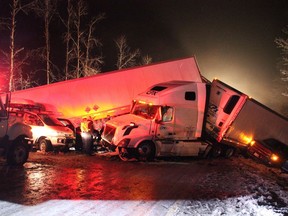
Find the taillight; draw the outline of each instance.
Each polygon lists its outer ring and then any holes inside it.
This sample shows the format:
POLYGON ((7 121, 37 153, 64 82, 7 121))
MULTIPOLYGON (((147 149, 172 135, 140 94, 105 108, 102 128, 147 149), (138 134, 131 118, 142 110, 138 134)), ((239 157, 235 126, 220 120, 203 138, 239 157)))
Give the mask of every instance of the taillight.
POLYGON ((270 157, 271 161, 276 162, 279 160, 279 156, 275 154, 272 154, 270 157))

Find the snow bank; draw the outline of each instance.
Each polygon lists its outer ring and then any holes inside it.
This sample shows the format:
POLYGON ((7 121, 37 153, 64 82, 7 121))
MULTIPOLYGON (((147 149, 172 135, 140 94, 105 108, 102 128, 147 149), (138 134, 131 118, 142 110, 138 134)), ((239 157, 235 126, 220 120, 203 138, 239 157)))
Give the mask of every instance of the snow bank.
POLYGON ((229 198, 225 200, 219 200, 219 199, 203 201, 175 200, 147 201, 103 201, 67 200, 52 200, 33 206, 26 206, 4 202, 0 202, 0 211, 1 215, 22 216, 29 215, 54 216, 58 215, 73 216, 107 215, 118 216, 126 215, 169 216, 183 216, 181 215, 208 216, 228 215, 239 216, 251 215, 260 216, 277 216, 283 215, 288 209, 276 210, 270 206, 262 206, 258 204, 262 198, 255 199, 251 196, 243 196, 245 197, 229 198))

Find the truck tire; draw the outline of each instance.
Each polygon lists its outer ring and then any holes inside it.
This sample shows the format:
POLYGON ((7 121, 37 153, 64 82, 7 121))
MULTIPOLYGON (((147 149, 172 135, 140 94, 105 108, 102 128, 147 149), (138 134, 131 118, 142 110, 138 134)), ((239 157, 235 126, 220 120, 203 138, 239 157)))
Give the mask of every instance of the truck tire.
POLYGON ((145 142, 140 143, 138 147, 137 146, 138 158, 140 160, 152 161, 154 159, 155 155, 155 148, 154 144, 148 141, 143 141, 145 142))
POLYGON ((39 149, 41 153, 45 153, 48 152, 52 150, 52 146, 50 142, 49 141, 45 139, 41 139, 39 143, 39 149))
POLYGON ((29 151, 26 145, 23 140, 19 140, 12 144, 12 145, 9 149, 7 155, 7 164, 12 165, 23 165, 27 160, 29 155, 29 151))
POLYGON ((211 154, 213 158, 217 158, 218 157, 222 154, 223 150, 221 146, 217 145, 213 146, 211 154))
POLYGON ((93 138, 91 134, 89 133, 87 133, 86 136, 82 137, 83 149, 83 153, 84 153, 88 155, 92 155, 93 151, 93 138))
POLYGON ((225 156, 224 154, 225 158, 229 158, 232 157, 235 151, 235 149, 231 147, 227 148, 225 151, 225 156))

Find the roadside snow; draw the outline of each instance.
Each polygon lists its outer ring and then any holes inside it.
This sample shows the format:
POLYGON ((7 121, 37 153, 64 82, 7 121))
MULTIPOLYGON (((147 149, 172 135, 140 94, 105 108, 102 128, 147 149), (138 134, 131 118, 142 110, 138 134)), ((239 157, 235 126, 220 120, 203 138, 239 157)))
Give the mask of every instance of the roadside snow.
POLYGON ((258 202, 261 201, 261 197, 257 199, 250 196, 244 196, 246 197, 231 198, 224 200, 190 201, 184 200, 173 200, 151 201, 95 201, 73 200, 52 200, 33 206, 26 206, 4 202, 0 202, 0 207, 1 215, 22 216, 29 215, 54 216, 63 215, 67 216, 98 215, 109 215, 113 216, 132 215, 141 216, 139 215, 156 216, 180 216, 184 215, 205 216, 231 215, 236 216, 249 216, 253 215, 258 216, 276 216, 284 215, 283 213, 275 211, 272 207, 266 206, 259 206, 258 202))

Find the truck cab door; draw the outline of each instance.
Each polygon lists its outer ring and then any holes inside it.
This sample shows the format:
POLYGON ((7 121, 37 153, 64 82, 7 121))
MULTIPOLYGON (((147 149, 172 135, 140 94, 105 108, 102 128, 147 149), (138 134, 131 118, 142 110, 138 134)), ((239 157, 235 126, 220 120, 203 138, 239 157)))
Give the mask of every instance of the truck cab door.
POLYGON ((158 143, 161 145, 160 150, 161 152, 165 154, 165 152, 167 153, 171 153, 171 151, 175 142, 174 137, 174 122, 175 120, 174 115, 174 111, 175 111, 173 107, 169 107, 168 106, 164 107, 161 107, 161 118, 156 125, 156 132, 155 136, 158 143))

